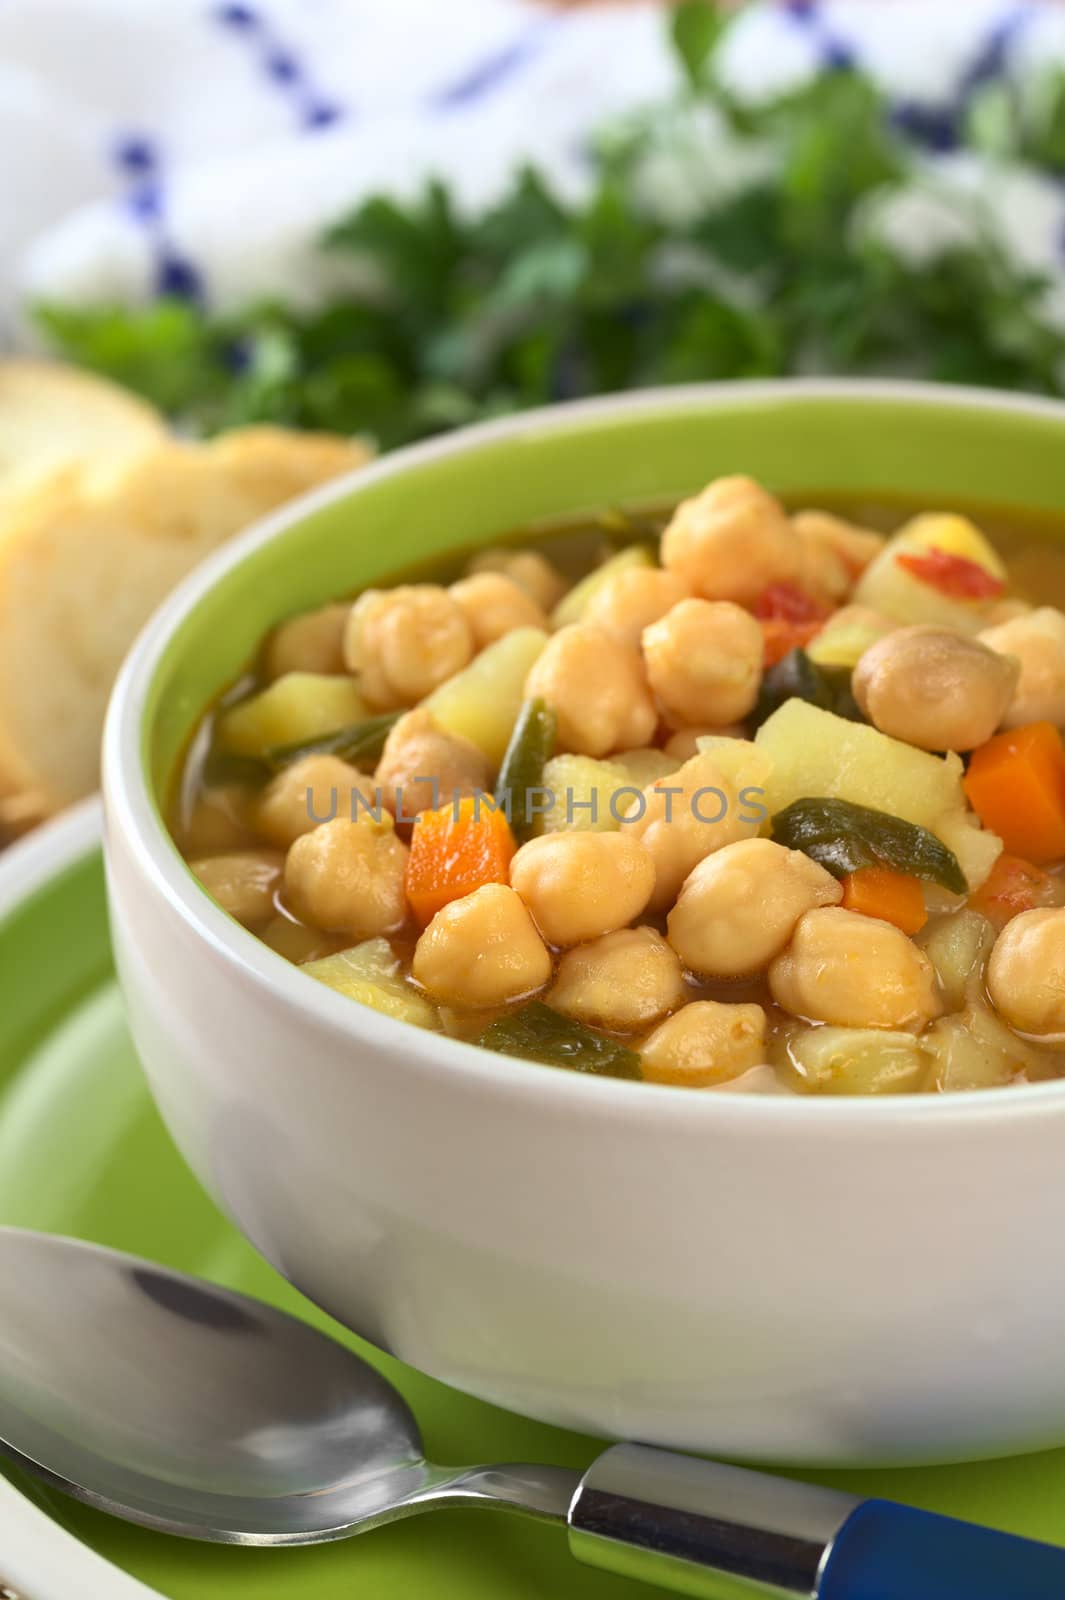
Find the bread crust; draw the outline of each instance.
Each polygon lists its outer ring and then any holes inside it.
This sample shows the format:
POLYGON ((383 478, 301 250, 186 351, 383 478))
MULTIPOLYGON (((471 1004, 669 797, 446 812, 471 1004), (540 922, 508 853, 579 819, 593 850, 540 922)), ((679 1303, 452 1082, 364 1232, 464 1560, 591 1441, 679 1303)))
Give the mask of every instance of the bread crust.
POLYGON ((103 469, 130 459, 166 439, 169 432, 164 418, 148 403, 111 382, 78 369, 41 360, 0 358, 0 511, 48 480, 55 472, 76 463, 103 469))
POLYGON ((336 437, 257 427, 238 430, 205 444, 165 440, 118 464, 68 467, 0 512, 0 797, 45 817, 94 789, 98 780, 98 751, 107 699, 120 662, 144 621, 181 578, 218 545, 290 499, 366 461, 365 446, 336 437))

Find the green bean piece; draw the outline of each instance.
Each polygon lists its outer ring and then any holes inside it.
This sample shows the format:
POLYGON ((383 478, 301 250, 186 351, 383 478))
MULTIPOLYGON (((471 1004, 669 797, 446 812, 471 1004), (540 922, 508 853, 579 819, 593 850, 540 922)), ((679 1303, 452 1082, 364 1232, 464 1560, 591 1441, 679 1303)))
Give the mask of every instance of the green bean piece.
POLYGON ((956 856, 929 830, 876 809, 834 798, 811 798, 795 801, 771 819, 772 838, 782 845, 804 852, 839 879, 865 867, 881 866, 937 884, 956 894, 967 894, 968 886, 956 856))
POLYGON ((764 674, 756 707, 748 721, 752 730, 757 728, 786 701, 797 698, 852 721, 865 721, 850 688, 851 674, 848 668, 818 666, 802 649, 794 649, 764 674))
POLYGON ((544 767, 555 751, 557 720, 554 710, 540 697, 523 702, 501 765, 496 787, 496 799, 503 804, 509 794, 509 818, 512 831, 519 842, 526 842, 536 831, 538 815, 533 805, 534 795, 542 789, 544 767))
POLYGON ((516 1012, 500 1018, 487 1027, 475 1042, 484 1048, 551 1066, 616 1078, 639 1079, 642 1075, 639 1053, 606 1035, 564 1016, 541 1002, 533 1001, 516 1012))
POLYGON ((308 740, 272 747, 265 752, 264 761, 274 771, 282 770, 303 757, 314 754, 334 755, 353 763, 363 760, 377 760, 380 756, 389 733, 404 713, 400 711, 394 711, 364 720, 308 740))

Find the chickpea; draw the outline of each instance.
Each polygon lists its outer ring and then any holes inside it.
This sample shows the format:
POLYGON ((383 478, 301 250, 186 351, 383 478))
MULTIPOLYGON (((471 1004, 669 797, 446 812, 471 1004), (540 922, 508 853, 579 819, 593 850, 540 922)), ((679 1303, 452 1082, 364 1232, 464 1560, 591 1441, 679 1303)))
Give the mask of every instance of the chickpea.
POLYGON ((1000 724, 1005 728, 1013 728, 1035 721, 1048 720, 1060 727, 1065 726, 1065 615, 1053 607, 1042 607, 983 631, 977 637, 994 651, 1014 657, 1020 662, 1019 679, 1011 702, 1000 724))
POLYGON ((789 948, 769 967, 769 984, 774 1000, 786 1011, 803 1018, 851 1028, 919 1029, 941 1012, 934 966, 910 939, 890 923, 836 907, 809 910, 799 921, 789 948))
POLYGON ((801 577, 803 554, 799 540, 780 502, 750 478, 737 476, 716 479, 699 495, 680 504, 663 535, 661 549, 662 564, 682 578, 699 597, 750 604, 773 582, 795 582, 801 577))
POLYGON ((831 606, 845 605, 854 586, 851 570, 842 557, 826 544, 814 544, 803 539, 803 575, 800 588, 824 605, 831 606))
POLYGON ((622 644, 601 629, 582 623, 567 625, 551 637, 528 674, 525 687, 526 698, 542 697, 557 713, 559 750, 597 757, 647 744, 655 732, 657 717, 638 652, 622 644))
POLYGON ((1001 655, 975 639, 933 624, 900 627, 870 646, 861 656, 852 674, 852 689, 859 706, 880 732, 930 751, 969 751, 990 738, 1006 713, 1017 684, 1019 669, 1013 658, 1001 655))
POLYGON ((1028 602, 1017 597, 1006 597, 990 605, 986 613, 985 629, 1018 619, 1023 616, 1030 615, 1035 608, 1028 602))
POLYGON ((644 629, 661 618, 690 593, 686 584, 675 574, 660 568, 642 567, 619 571, 600 585, 591 595, 582 617, 583 622, 600 627, 624 644, 639 648, 644 629))
POLYGON ((854 586, 855 580, 850 569, 837 550, 827 543, 803 537, 796 526, 803 549, 801 587, 820 601, 833 606, 839 606, 847 600, 854 586))
POLYGON ((991 999, 1002 1018, 1018 1031, 1042 1037, 1065 1036, 1065 908, 1042 908, 1023 912, 1012 919, 999 934, 992 951, 987 971, 987 986, 991 999))
POLYGON ((700 860, 732 842, 757 835, 763 818, 741 802, 732 784, 723 777, 712 756, 700 754, 683 764, 676 772, 642 790, 642 802, 634 802, 621 825, 621 831, 640 840, 649 851, 655 864, 656 882, 649 906, 658 912, 672 906, 685 879, 700 860))
POLYGON ((883 549, 884 541, 882 536, 831 514, 815 510, 798 512, 791 520, 802 549, 804 586, 819 597, 837 604, 848 596, 861 573, 883 549))
POLYGON ((239 850, 254 845, 256 839, 247 821, 252 798, 251 791, 242 784, 226 784, 208 787, 198 794, 188 813, 175 821, 174 832, 186 857, 206 857, 239 850))
POLYGON ((340 675, 345 671, 343 649, 344 634, 351 606, 337 603, 305 613, 280 624, 270 634, 265 647, 264 666, 267 675, 272 681, 294 671, 327 675, 340 675))
POLYGON ((553 946, 566 947, 585 942, 626 926, 646 908, 655 884, 655 868, 651 856, 638 840, 617 832, 580 832, 547 834, 523 844, 511 862, 510 881, 533 916, 544 938, 553 946))
POLYGON ((764 633, 755 618, 733 602, 685 599, 644 631, 642 643, 648 679, 669 719, 681 724, 698 722, 726 724, 742 720, 753 709, 761 682, 764 651, 764 633))
POLYGON ((500 573, 482 572, 468 577, 451 585, 449 593, 464 613, 478 651, 518 627, 531 626, 546 630, 549 626, 546 614, 526 590, 512 578, 500 573))
POLYGON ((294 763, 272 779, 261 796, 255 814, 259 831, 281 849, 287 849, 299 837, 335 817, 351 818, 357 793, 371 809, 377 803, 373 784, 353 766, 333 755, 311 754, 294 763))
POLYGON ((550 613, 565 593, 568 586, 566 581, 553 565, 539 552, 527 550, 493 549, 481 553, 470 562, 467 570, 470 576, 486 571, 500 573, 510 578, 527 592, 544 613, 550 613))
POLYGON ((796 1091, 786 1085, 781 1079, 774 1067, 768 1064, 761 1064, 747 1069, 736 1078, 711 1086, 715 1093, 737 1093, 780 1096, 794 1094, 796 1091))
POLYGON ((285 891, 291 909, 303 922, 361 940, 393 932, 403 924, 407 914, 404 879, 408 850, 395 833, 391 816, 384 811, 379 820, 362 811, 355 822, 341 816, 299 837, 290 847, 285 863, 285 891))
POLYGON ((505 884, 487 884, 461 899, 453 901, 436 914, 418 940, 413 959, 413 978, 434 998, 442 1004, 480 1009, 505 1004, 542 989, 551 978, 551 957, 518 894, 505 884))
POLYGON ((843 894, 842 885, 808 856, 761 837, 735 841, 701 861, 687 878, 668 920, 668 939, 688 970, 704 977, 740 978, 761 972, 786 947, 801 916, 816 907, 839 904, 843 894))
POLYGON ((299 965, 320 959, 337 952, 344 945, 344 940, 305 925, 279 913, 259 932, 259 936, 270 948, 294 965, 299 965))
POLYGON ((665 1021, 644 1042, 641 1053, 644 1081, 696 1088, 708 1087, 735 1079, 764 1062, 767 1018, 761 1005, 696 1001, 685 1005, 665 1021))
POLYGON ((547 997, 549 1005, 579 1021, 621 1032, 633 1032, 648 1026, 684 1003, 687 994, 679 959, 660 934, 648 926, 615 931, 566 952, 559 962, 555 983, 547 997))
POLYGON ((687 761, 699 754, 698 739, 708 737, 742 739, 746 739, 746 732, 741 724, 731 724, 718 728, 700 726, 682 727, 672 734, 663 746, 663 753, 682 763, 687 761))
POLYGON ((424 584, 364 592, 350 610, 344 637, 344 658, 347 669, 358 676, 359 687, 368 704, 383 710, 414 704, 468 664, 474 653, 474 638, 462 609, 443 587, 424 584))
POLYGON ((487 757, 468 740, 440 729, 429 712, 422 707, 403 715, 390 732, 375 773, 375 781, 384 803, 402 821, 409 821, 422 811, 451 804, 456 796, 487 791, 492 773, 487 757), (398 808, 402 800, 402 818, 398 808))
POLYGON ((202 885, 230 916, 250 928, 267 922, 274 913, 274 895, 281 883, 283 858, 279 853, 266 850, 250 850, 209 857, 190 862, 191 869, 202 885))

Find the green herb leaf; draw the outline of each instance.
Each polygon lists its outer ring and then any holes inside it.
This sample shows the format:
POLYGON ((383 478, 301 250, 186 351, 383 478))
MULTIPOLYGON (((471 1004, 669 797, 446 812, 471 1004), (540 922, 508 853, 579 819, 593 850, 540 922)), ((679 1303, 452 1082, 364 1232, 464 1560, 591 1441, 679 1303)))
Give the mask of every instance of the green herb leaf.
POLYGON ((1065 174, 1065 71, 1059 66, 1015 81, 997 78, 976 92, 968 105, 966 133, 974 146, 1005 160, 1030 163, 1057 175, 1065 174))
POLYGON ((679 58, 692 85, 698 89, 706 83, 711 58, 726 25, 726 19, 713 0, 684 0, 675 8, 671 22, 671 37, 679 58))
POLYGON ((956 894, 966 894, 969 888, 956 857, 931 831, 878 810, 834 798, 813 798, 796 801, 771 819, 772 838, 779 843, 807 854, 838 878, 869 866, 883 866, 939 885, 956 894))
POLYGON ((640 1057, 637 1053, 608 1036, 566 1017, 540 1002, 532 1002, 520 1010, 501 1018, 488 1026, 475 1042, 484 1048, 553 1066, 604 1076, 637 1079, 641 1077, 640 1057))
POLYGON ((168 414, 180 416, 197 410, 207 395, 213 402, 232 377, 225 363, 222 338, 193 305, 166 298, 148 307, 135 310, 116 305, 90 309, 58 305, 37 306, 36 321, 49 338, 70 360, 104 374, 139 393, 168 414))
MULTIPOLYGON (((221 316, 173 299, 145 307, 38 307, 37 319, 58 352, 142 393, 193 433, 257 421, 371 435, 385 448, 522 407, 648 385, 797 373, 890 373, 1060 395, 1065 392, 1065 333, 1048 312, 1048 282, 974 221, 973 243, 914 260, 905 258, 865 225, 878 204, 909 186, 919 166, 915 147, 894 124, 879 90, 856 70, 830 71, 768 102, 738 104, 719 80, 716 53, 727 24, 724 11, 701 0, 684 0, 669 21, 684 81, 673 103, 629 116, 600 137, 587 195, 563 199, 540 174, 523 170, 499 202, 471 215, 439 181, 411 198, 372 197, 337 222, 323 241, 337 286, 320 308, 253 301, 221 316), (721 120, 738 147, 725 153, 707 135, 707 115, 721 120)), ((1065 169, 1065 73, 1049 73, 1032 84, 987 86, 973 95, 964 136, 972 145, 1059 176, 1065 169)))

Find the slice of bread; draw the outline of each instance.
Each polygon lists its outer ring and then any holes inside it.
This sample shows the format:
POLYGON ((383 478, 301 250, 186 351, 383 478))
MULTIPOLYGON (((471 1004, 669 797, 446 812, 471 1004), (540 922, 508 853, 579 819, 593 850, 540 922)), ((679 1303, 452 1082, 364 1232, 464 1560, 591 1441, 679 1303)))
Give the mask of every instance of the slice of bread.
POLYGON ((0 360, 0 511, 51 477, 59 469, 78 462, 102 468, 125 462, 164 440, 169 435, 165 421, 150 405, 115 384, 59 363, 13 358, 0 360))
POLYGON ((208 444, 168 442, 141 453, 133 462, 103 474, 69 469, 0 517, 0 795, 43 817, 96 788, 99 744, 107 698, 120 662, 143 622, 178 581, 211 550, 255 520, 318 483, 361 465, 368 456, 363 446, 337 438, 258 428, 237 431, 208 444))

